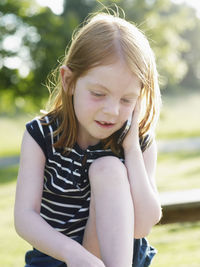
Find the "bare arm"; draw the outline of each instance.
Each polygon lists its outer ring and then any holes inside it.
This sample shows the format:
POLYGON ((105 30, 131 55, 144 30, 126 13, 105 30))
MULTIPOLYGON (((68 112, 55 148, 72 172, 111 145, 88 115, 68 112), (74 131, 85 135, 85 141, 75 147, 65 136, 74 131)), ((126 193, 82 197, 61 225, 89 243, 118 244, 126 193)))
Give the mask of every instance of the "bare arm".
POLYGON ((125 164, 127 168, 132 197, 133 199, 135 215, 135 237, 138 238, 145 236, 149 233, 152 227, 160 220, 161 214, 161 208, 158 196, 155 180, 155 175, 157 155, 156 142, 155 144, 155 140, 148 149, 142 154, 141 148, 135 149, 134 147, 128 151, 125 155, 125 164))
POLYGON ((137 103, 134 109, 131 126, 129 131, 123 142, 123 145, 125 157, 125 164, 127 169, 133 202, 135 215, 135 224, 134 229, 136 239, 137 238, 147 236, 153 226, 160 220, 161 216, 161 208, 156 186, 155 179, 155 174, 157 158, 157 149, 155 140, 153 140, 152 144, 142 153, 140 146, 139 139, 139 126, 140 104, 140 99, 138 99, 137 103))
POLYGON ((17 233, 34 247, 42 252, 51 256, 68 264, 68 266, 73 267, 79 266, 80 262, 86 262, 90 261, 87 266, 104 266, 99 260, 85 249, 77 242, 53 229, 40 215, 40 210, 43 184, 43 180, 45 161, 45 157, 40 147, 26 130, 23 138, 18 179, 17 185, 14 216, 15 222, 15 226, 17 233), (90 265, 92 261, 92 265, 90 265))

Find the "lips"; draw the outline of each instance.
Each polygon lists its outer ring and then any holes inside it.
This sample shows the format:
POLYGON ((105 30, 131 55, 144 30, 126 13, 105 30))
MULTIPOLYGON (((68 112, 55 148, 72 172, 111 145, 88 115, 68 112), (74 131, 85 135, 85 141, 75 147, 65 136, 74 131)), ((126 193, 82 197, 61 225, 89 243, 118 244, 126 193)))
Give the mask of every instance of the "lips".
POLYGON ((116 124, 113 123, 102 121, 95 121, 100 127, 107 128, 111 128, 116 124))

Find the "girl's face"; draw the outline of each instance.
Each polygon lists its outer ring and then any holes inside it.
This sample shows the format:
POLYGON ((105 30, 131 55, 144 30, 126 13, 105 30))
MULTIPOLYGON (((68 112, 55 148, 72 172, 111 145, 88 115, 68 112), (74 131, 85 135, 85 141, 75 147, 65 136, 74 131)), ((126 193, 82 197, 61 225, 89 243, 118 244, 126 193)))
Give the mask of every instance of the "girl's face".
POLYGON ((141 82, 128 68, 124 63, 118 61, 110 65, 102 65, 91 69, 82 77, 78 79, 73 93, 75 114, 78 121, 78 144, 84 149, 91 145, 97 144, 100 140, 108 137, 121 128, 127 119, 132 115, 137 99, 140 94, 141 86, 141 82))

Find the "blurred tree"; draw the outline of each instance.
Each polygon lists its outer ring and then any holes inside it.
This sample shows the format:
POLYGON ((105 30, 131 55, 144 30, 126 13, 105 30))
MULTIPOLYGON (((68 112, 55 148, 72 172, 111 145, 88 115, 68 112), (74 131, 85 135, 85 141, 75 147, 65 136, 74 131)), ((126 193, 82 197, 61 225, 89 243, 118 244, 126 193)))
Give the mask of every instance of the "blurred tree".
POLYGON ((0 103, 3 110, 12 107, 14 103, 19 105, 20 108, 24 103, 24 101, 19 101, 19 99, 23 100, 24 96, 33 97, 32 99, 36 100, 35 96, 43 94, 42 89, 38 94, 40 84, 36 84, 38 78, 35 72, 37 62, 32 58, 32 52, 37 49, 37 45, 41 38, 36 27, 29 23, 37 14, 44 11, 44 10, 33 1, 21 0, 17 1, 9 0, 0 2, 0 28, 1 32, 0 41, 0 48, 1 66, 0 77, 1 81, 0 88, 0 103))
POLYGON ((18 1, 8 0, 0 2, 0 29, 1 33, 0 40, 0 78, 1 82, 0 87, 0 108, 3 109, 14 103, 20 107, 25 103, 22 99, 32 99, 32 101, 25 101, 29 103, 32 102, 36 105, 41 107, 41 100, 48 95, 48 91, 43 85, 50 70, 57 65, 56 60, 63 56, 66 46, 70 40, 72 32, 76 26, 80 24, 83 20, 94 7, 95 1, 65 1, 63 14, 59 16, 55 15, 49 8, 41 8, 35 1, 21 0, 18 1))
POLYGON ((195 11, 191 9, 190 12, 191 12, 191 16, 193 16, 195 24, 194 28, 190 29, 189 29, 183 33, 183 37, 184 39, 189 40, 191 49, 190 49, 184 53, 183 54, 183 59, 187 62, 188 68, 188 70, 186 74, 181 82, 180 86, 186 87, 189 89, 195 89, 200 88, 200 40, 199 35, 200 37, 200 19, 195 16, 195 11))
POLYGON ((114 2, 124 9, 127 19, 133 21, 147 36, 156 55, 157 62, 160 76, 161 85, 164 87, 173 87, 183 79, 187 72, 188 68, 188 62, 182 56, 181 54, 191 50, 190 41, 181 34, 188 30, 192 31, 194 27, 194 16, 191 16, 191 9, 184 5, 176 5, 170 0, 118 0, 114 1, 106 0, 102 1, 106 5, 112 4, 114 2))
POLYGON ((89 13, 101 9, 103 5, 112 7, 115 3, 119 6, 124 9, 127 19, 135 22, 141 30, 145 32, 155 52, 163 86, 173 86, 180 82, 185 77, 191 80, 199 74, 196 67, 199 66, 199 59, 196 55, 200 45, 198 38, 199 27, 199 21, 193 14, 190 9, 183 5, 175 5, 169 0, 98 0, 79 0, 73 1, 65 0, 63 13, 59 16, 54 14, 49 8, 40 7, 35 1, 21 0, 0 0, 0 6, 0 100, 0 108, 6 108, 14 103, 20 108, 27 103, 32 103, 41 107, 41 101, 48 95, 48 91, 43 85, 50 70, 56 66, 56 60, 61 58, 64 54, 65 47, 70 41, 72 32, 76 26, 80 24, 89 13), (191 62, 191 58, 195 60, 195 67, 191 62))

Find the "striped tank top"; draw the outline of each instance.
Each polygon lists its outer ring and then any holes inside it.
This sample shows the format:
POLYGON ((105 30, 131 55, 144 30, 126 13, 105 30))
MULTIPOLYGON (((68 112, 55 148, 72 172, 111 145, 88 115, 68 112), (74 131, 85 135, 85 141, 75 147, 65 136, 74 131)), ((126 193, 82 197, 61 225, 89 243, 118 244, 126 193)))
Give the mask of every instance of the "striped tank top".
MULTIPOLYGON (((56 142, 56 137, 52 134, 58 127, 58 122, 54 122, 48 125, 43 125, 43 123, 49 123, 49 118, 47 116, 42 119, 36 118, 26 124, 26 128, 29 133, 38 144, 42 150, 46 158, 44 173, 44 180, 40 214, 43 219, 56 230, 72 238, 74 238, 83 235, 87 220, 89 215, 90 193, 90 187, 88 175, 88 170, 91 163, 97 158, 105 156, 115 156, 111 149, 104 150, 101 142, 94 146, 90 146, 85 150, 81 149, 76 142, 73 148, 65 148, 70 152, 65 156, 60 149, 54 148, 53 144, 56 142)), ((149 138, 146 138, 140 142, 142 150, 145 150, 146 146, 149 142, 149 138)), ((123 163, 124 159, 119 158, 123 163)))
POLYGON ((70 151, 66 156, 62 154, 60 149, 55 149, 53 145, 56 141, 53 133, 58 127, 57 123, 53 123, 49 125, 42 125, 42 122, 49 123, 49 119, 47 116, 43 119, 35 118, 35 119, 26 124, 26 128, 29 133, 39 145, 44 153, 46 158, 44 173, 44 180, 40 214, 45 221, 58 231, 70 237, 75 237, 83 235, 85 227, 89 214, 90 192, 90 188, 88 174, 88 170, 91 163, 98 158, 104 156, 114 155, 110 149, 106 150, 103 149, 101 143, 94 146, 90 146, 85 150, 81 149, 76 142, 72 149, 64 148, 70 151))

